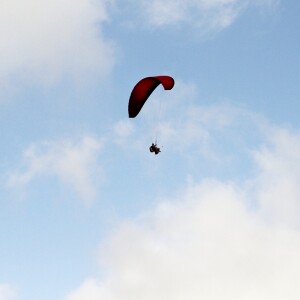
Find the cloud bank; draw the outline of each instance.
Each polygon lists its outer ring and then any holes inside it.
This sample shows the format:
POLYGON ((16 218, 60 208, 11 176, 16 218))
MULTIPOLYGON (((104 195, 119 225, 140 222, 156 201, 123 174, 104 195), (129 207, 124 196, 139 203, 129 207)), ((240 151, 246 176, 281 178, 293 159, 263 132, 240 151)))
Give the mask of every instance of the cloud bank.
POLYGON ((297 300, 300 296, 300 260, 299 253, 300 249, 299 202, 300 188, 299 183, 300 161, 300 135, 283 128, 268 127, 263 143, 251 152, 256 172, 241 182, 212 179, 191 182, 177 192, 175 197, 161 200, 155 209, 142 214, 134 220, 122 222, 103 244, 99 255, 102 269, 106 271, 102 279, 88 278, 78 288, 67 295, 66 300, 99 299, 113 300, 158 299, 173 299, 177 300, 188 299, 220 300, 239 299, 247 300, 284 299, 297 300))
POLYGON ((109 73, 114 63, 114 47, 103 35, 101 27, 108 19, 106 8, 106 1, 74 0, 25 0, 0 1, 0 54, 1 58, 0 75, 0 80, 21 80, 32 83, 52 83, 62 79, 70 78, 80 80, 92 74, 105 75, 109 73))

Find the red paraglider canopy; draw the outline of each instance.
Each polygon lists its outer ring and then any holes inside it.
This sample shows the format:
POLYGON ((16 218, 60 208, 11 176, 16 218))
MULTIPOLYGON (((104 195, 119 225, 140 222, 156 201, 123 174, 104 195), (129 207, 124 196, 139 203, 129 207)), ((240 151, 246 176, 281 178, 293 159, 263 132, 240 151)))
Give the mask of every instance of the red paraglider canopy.
POLYGON ((156 88, 159 84, 162 84, 165 90, 170 90, 173 88, 174 84, 174 80, 172 77, 168 76, 154 76, 152 77, 147 77, 141 80, 136 84, 131 93, 129 101, 128 108, 129 117, 132 118, 136 117, 151 94, 156 88))

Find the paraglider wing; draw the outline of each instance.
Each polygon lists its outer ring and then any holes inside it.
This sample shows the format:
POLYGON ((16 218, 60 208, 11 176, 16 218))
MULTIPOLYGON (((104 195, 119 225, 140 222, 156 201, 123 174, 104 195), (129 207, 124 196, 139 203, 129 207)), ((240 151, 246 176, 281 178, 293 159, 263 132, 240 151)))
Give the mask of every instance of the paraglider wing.
POLYGON ((152 77, 147 77, 141 80, 136 84, 131 93, 129 101, 128 108, 129 117, 132 118, 136 117, 151 94, 156 88, 159 84, 162 84, 165 90, 169 90, 173 88, 174 84, 174 80, 172 77, 168 76, 154 76, 152 77))

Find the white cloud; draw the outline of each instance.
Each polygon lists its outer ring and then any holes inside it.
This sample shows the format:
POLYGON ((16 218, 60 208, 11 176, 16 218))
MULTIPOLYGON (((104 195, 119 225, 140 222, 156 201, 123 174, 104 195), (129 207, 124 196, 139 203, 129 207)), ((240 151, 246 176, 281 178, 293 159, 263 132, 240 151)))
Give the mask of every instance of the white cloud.
POLYGON ((35 144, 26 149, 23 155, 23 170, 17 171, 10 175, 8 183, 10 187, 16 187, 28 184, 38 176, 48 174, 56 176, 64 183, 72 187, 88 205, 93 200, 96 194, 96 186, 103 181, 103 173, 99 165, 98 160, 99 152, 102 146, 102 141, 90 136, 86 136, 76 140, 62 140, 35 144))
POLYGON ((187 299, 221 300, 238 299, 249 300, 282 299, 297 300, 300 296, 300 230, 299 221, 300 207, 299 203, 300 189, 299 181, 300 169, 300 134, 270 126, 264 132, 270 135, 265 137, 264 146, 252 152, 257 173, 240 183, 208 179, 191 184, 180 190, 174 198, 161 200, 155 210, 146 213, 134 220, 122 223, 103 245, 100 257, 102 267, 106 270, 106 276, 98 280, 90 279, 82 284, 77 290, 70 294, 68 300, 78 300, 85 299, 90 295, 87 286, 92 285, 91 290, 95 291, 95 299, 124 300, 147 299, 172 299, 176 300, 187 299))
POLYGON ((0 284, 0 300, 12 300, 16 298, 16 293, 14 289, 8 284, 0 284))
POLYGON ((85 299, 94 300, 104 299, 107 300, 111 299, 109 294, 105 294, 105 292, 98 284, 95 280, 91 278, 84 281, 84 283, 76 290, 69 294, 66 298, 68 300, 81 300, 85 299))
POLYGON ((143 14, 143 18, 152 26, 160 27, 161 26, 183 24, 194 26, 201 30, 202 33, 208 33, 221 30, 231 25, 246 8, 254 5, 260 8, 263 7, 273 7, 279 1, 275 0, 259 0, 255 1, 243 0, 168 0, 156 0, 152 1, 142 0, 140 5, 143 14))
POLYGON ((299 186, 300 170, 300 134, 293 134, 284 128, 276 131, 271 131, 269 137, 269 143, 254 153, 256 159, 261 171, 260 175, 258 179, 259 187, 257 194, 259 203, 261 204, 262 213, 273 222, 280 221, 291 225, 300 228, 299 214, 300 210, 300 190, 299 186))
POLYGON ((105 0, 94 1, 90 0, 2 0, 0 4, 0 54, 1 58, 0 69, 0 76, 1 80, 19 79, 35 83, 51 83, 64 77, 85 80, 87 76, 94 74, 105 75, 110 71, 114 63, 114 46, 104 38, 101 28, 102 24, 108 19, 105 0))
POLYGON ((97 283, 93 280, 93 289, 87 289, 86 282, 67 299, 72 300, 86 299, 92 291, 97 291, 97 299, 108 299, 112 300, 125 299, 186 299, 207 299, 211 300, 228 299, 260 300, 271 299, 298 299, 300 295, 299 278, 300 259, 298 254, 300 249, 300 234, 280 227, 272 227, 259 216, 246 210, 243 201, 244 195, 232 185, 214 181, 209 181, 188 188, 178 201, 169 201, 161 204, 154 213, 135 222, 124 224, 117 233, 112 237, 102 258, 108 270, 108 279, 97 283))

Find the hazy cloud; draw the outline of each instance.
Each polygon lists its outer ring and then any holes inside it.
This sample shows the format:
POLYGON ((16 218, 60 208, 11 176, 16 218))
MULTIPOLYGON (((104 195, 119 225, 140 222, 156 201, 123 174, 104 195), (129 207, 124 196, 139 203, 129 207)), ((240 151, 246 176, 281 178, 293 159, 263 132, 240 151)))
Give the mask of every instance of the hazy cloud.
POLYGON ((107 300, 112 299, 110 294, 105 294, 105 291, 98 284, 96 280, 91 278, 84 281, 84 283, 76 290, 69 294, 66 298, 66 300, 80 300, 88 298, 90 300, 96 300, 103 299, 107 300))
POLYGON ((0 284, 0 300, 12 300, 16 298, 16 293, 14 289, 8 284, 0 284))
POLYGON ((231 155, 233 151, 232 147, 229 149, 220 148, 220 142, 225 141, 233 146, 238 145, 234 150, 247 151, 248 144, 257 136, 261 136, 264 132, 258 127, 263 126, 263 119, 257 115, 240 107, 225 102, 200 105, 199 99, 204 99, 200 91, 191 83, 187 83, 177 78, 176 85, 173 90, 168 91, 158 88, 151 96, 143 108, 138 118, 142 120, 142 122, 136 119, 125 119, 120 121, 115 125, 113 133, 114 139, 118 144, 126 144, 126 149, 130 148, 135 153, 141 151, 145 151, 145 144, 150 145, 157 138, 159 143, 163 140, 163 146, 170 152, 180 154, 180 159, 185 156, 190 156, 192 160, 196 153, 213 160, 224 160, 227 154, 231 155), (248 137, 249 141, 244 139, 244 136, 240 134, 241 130, 248 133, 250 131, 248 137))
POLYGON ((105 0, 94 1, 88 0, 54 0, 50 1, 44 0, 5 0, 0 2, 0 54, 1 58, 0 69, 0 79, 8 81, 13 78, 36 83, 51 83, 64 77, 82 80, 92 74, 104 75, 110 71, 114 63, 114 47, 103 35, 101 27, 108 19, 105 0))
POLYGON ((128 144, 128 140, 132 135, 134 132, 134 126, 132 122, 129 121, 131 120, 126 119, 117 122, 113 127, 114 140, 117 144, 121 145, 125 145, 128 144))
POLYGON ((102 146, 102 141, 90 136, 86 136, 76 140, 67 140, 69 139, 34 144, 25 150, 23 157, 23 167, 11 174, 8 182, 9 186, 13 188, 28 184, 38 176, 45 174, 49 174, 58 177, 61 182, 72 187, 87 204, 95 198, 97 185, 103 181, 103 173, 99 165, 98 158, 99 152, 102 146))
POLYGON ((259 176, 255 183, 259 184, 258 195, 258 200, 261 206, 262 213, 272 222, 279 222, 286 223, 299 229, 300 225, 299 215, 300 209, 300 190, 299 186, 300 170, 300 133, 290 133, 287 129, 281 129, 269 132, 268 143, 253 153, 261 171, 259 176))
POLYGON ((273 7, 277 4, 278 0, 259 0, 255 1, 243 0, 165 0, 160 0, 148 1, 144 0, 140 2, 140 7, 144 18, 149 25, 158 27, 170 25, 190 25, 195 27, 203 33, 208 33, 221 30, 231 25, 241 14, 244 10, 251 6, 255 6, 261 9, 262 7, 267 8, 273 7))

